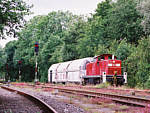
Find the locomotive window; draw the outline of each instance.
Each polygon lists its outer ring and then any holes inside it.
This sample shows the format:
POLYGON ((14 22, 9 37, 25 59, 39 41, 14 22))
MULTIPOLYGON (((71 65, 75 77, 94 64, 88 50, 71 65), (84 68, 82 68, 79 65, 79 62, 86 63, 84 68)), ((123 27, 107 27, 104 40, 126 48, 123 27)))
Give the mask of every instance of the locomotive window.
POLYGON ((105 59, 104 56, 101 56, 101 60, 104 60, 105 59))
POLYGON ((100 59, 102 58, 98 57, 98 61, 100 61, 100 59))
POLYGON ((99 66, 99 62, 97 62, 97 66, 99 66))
POLYGON ((108 59, 112 59, 112 56, 108 56, 108 59))

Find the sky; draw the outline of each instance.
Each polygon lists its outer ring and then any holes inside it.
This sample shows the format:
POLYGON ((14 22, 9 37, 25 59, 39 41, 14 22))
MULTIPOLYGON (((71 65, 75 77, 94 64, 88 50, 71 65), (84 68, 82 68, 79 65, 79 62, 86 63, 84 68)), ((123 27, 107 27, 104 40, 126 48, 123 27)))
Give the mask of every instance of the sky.
MULTIPOLYGON (((93 14, 96 8, 97 8, 97 4, 101 2, 103 0, 22 0, 24 1, 28 4, 33 4, 34 7, 31 10, 34 14, 25 17, 27 21, 28 20, 30 19, 34 16, 39 15, 45 15, 49 13, 49 12, 61 10, 64 11, 69 11, 73 13, 74 14, 81 15, 85 15, 89 16, 92 12, 93 14)), ((5 40, 0 39, 0 44, 3 48, 4 47, 6 43, 12 40, 15 40, 12 38, 7 38, 9 39, 5 40)))

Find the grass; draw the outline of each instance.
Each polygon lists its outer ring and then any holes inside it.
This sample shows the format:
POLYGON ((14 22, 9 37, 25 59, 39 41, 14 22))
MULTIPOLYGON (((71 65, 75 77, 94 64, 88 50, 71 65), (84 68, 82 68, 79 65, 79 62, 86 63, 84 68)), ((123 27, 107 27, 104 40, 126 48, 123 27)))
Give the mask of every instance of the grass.
POLYGON ((96 85, 96 88, 107 88, 111 85, 107 82, 105 83, 103 83, 96 85))
POLYGON ((109 106, 109 108, 113 109, 114 108, 117 106, 113 103, 110 103, 109 106))
POLYGON ((124 105, 123 105, 118 108, 121 110, 125 110, 129 108, 128 106, 124 105))

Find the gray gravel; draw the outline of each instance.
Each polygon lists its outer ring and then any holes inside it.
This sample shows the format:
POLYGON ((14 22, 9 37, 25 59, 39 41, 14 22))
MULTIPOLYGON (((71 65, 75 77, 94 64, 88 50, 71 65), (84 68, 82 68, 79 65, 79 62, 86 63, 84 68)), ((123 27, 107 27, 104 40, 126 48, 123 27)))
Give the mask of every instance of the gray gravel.
POLYGON ((53 108, 59 113, 87 113, 87 112, 83 110, 83 109, 72 104, 69 104, 65 102, 59 101, 59 100, 54 98, 54 96, 49 93, 51 92, 43 92, 45 91, 39 92, 35 92, 34 90, 30 89, 31 90, 22 88, 21 89, 19 88, 16 89, 29 93, 30 93, 35 96, 41 99, 48 104, 53 108))
POLYGON ((40 108, 31 101, 28 99, 15 93, 16 92, 10 92, 1 88, 0 89, 0 113, 44 113, 40 108))
POLYGON ((42 94, 42 92, 40 93, 35 94, 41 99, 43 100, 50 105, 59 113, 85 113, 84 110, 72 104, 70 104, 63 102, 57 100, 52 98, 52 97, 47 95, 47 96, 42 94))

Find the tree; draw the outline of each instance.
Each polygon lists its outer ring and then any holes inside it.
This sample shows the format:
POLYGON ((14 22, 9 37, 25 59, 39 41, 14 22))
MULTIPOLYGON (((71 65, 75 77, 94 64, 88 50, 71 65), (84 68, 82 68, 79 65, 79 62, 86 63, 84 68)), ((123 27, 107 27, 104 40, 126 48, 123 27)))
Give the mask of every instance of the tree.
POLYGON ((149 35, 150 33, 150 1, 148 0, 141 0, 143 1, 139 0, 139 2, 137 6, 138 11, 141 13, 142 16, 143 14, 144 18, 141 23, 141 24, 144 28, 145 34, 149 35))
POLYGON ((12 41, 8 43, 7 42, 5 49, 4 48, 6 56, 6 60, 5 64, 6 64, 8 68, 6 69, 8 74, 8 76, 6 78, 8 79, 9 76, 10 78, 11 79, 16 77, 16 74, 14 72, 14 65, 13 58, 15 53, 16 45, 16 41, 12 41))
POLYGON ((63 44, 61 50, 62 56, 62 60, 65 61, 74 60, 79 58, 79 54, 77 53, 79 53, 77 49, 78 41, 80 39, 84 37, 82 35, 84 31, 83 27, 84 29, 85 22, 82 17, 75 16, 74 18, 76 18, 76 20, 73 25, 69 27, 69 29, 65 32, 65 36, 62 38, 63 44))
POLYGON ((131 56, 129 55, 133 52, 134 48, 133 45, 132 45, 128 43, 127 42, 125 38, 124 40, 122 40, 118 46, 118 48, 116 50, 115 54, 120 60, 124 61, 129 57, 127 56, 131 56))
POLYGON ((114 4, 111 13, 110 11, 109 19, 106 21, 110 21, 107 23, 110 23, 107 29, 107 32, 109 32, 109 37, 113 38, 114 39, 121 40, 125 38, 127 39, 127 42, 134 43, 136 43, 137 45, 138 40, 144 35, 143 28, 141 25, 141 20, 142 22, 143 17, 136 9, 137 4, 135 0, 119 0, 114 4))
POLYGON ((1 72, 0 78, 3 77, 4 77, 5 72, 4 74, 5 70, 6 59, 6 55, 3 48, 0 47, 0 57, 1 55, 0 60, 0 74, 1 72))
POLYGON ((62 61, 62 52, 64 56, 64 54, 62 50, 64 42, 68 47, 71 43, 66 43, 71 39, 75 38, 76 35, 72 37, 71 37, 74 32, 77 30, 73 31, 74 28, 77 28, 73 26, 75 25, 73 24, 78 23, 79 17, 68 12, 63 12, 59 11, 57 12, 52 12, 47 15, 43 16, 37 16, 30 20, 25 26, 19 33, 19 38, 16 42, 16 48, 13 56, 14 68, 15 66, 14 72, 18 72, 16 59, 17 60, 21 60, 23 61, 22 66, 23 70, 22 71, 22 80, 27 81, 32 81, 34 78, 35 66, 35 62, 34 45, 37 40, 39 44, 39 51, 37 59, 38 59, 38 76, 41 81, 47 81, 47 71, 50 66, 54 63, 61 61, 62 61), (54 57, 59 56, 56 58, 54 57))
POLYGON ((108 53, 108 49, 103 45, 99 45, 98 48, 97 52, 96 50, 96 55, 99 55, 108 53))
POLYGON ((24 25, 25 21, 23 17, 26 15, 27 15, 31 12, 29 11, 31 7, 32 6, 27 5, 23 0, 0 0, 0 37, 4 38, 5 35, 14 35, 14 36, 16 35, 16 31, 18 30, 24 25))
POLYGON ((139 41, 139 45, 137 47, 127 59, 126 62, 126 64, 128 68, 128 82, 130 86, 135 86, 144 87, 142 88, 148 87, 145 85, 148 85, 150 81, 149 82, 150 74, 150 37, 146 38, 144 38, 140 40, 139 41))
POLYGON ((101 18, 105 18, 108 14, 111 8, 112 8, 111 1, 112 0, 107 0, 103 1, 97 5, 96 14, 93 15, 96 16, 100 16, 101 18))

